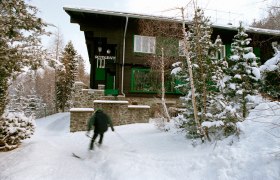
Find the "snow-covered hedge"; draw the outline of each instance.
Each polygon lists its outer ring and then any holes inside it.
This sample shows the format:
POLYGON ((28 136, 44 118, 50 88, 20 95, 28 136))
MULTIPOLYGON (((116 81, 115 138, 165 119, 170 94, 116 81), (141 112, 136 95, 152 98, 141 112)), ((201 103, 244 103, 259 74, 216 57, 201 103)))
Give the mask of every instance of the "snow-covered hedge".
POLYGON ((8 113, 4 113, 0 119, 0 151, 6 151, 14 149, 18 147, 22 140, 27 139, 25 138, 30 138, 33 133, 34 133, 35 127, 35 122, 33 116, 29 117, 26 117, 23 112, 10 112, 8 113))

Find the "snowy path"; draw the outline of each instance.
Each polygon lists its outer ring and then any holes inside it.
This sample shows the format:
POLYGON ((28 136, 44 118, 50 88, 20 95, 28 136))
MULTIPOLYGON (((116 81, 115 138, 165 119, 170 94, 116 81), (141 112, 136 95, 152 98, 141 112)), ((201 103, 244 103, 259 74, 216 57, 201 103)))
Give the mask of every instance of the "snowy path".
MULTIPOLYGON (((239 141, 235 138, 230 138, 214 143, 200 145, 196 147, 192 146, 190 141, 185 139, 181 134, 177 134, 173 131, 169 132, 160 132, 152 123, 146 124, 134 124, 115 127, 115 132, 109 131, 105 134, 103 147, 95 147, 94 152, 88 152, 88 147, 90 139, 85 136, 85 132, 69 133, 69 113, 61 113, 45 118, 36 120, 37 128, 35 134, 31 139, 24 141, 21 147, 11 152, 0 153, 0 180, 35 180, 39 179, 55 180, 59 179, 76 180, 86 180, 90 179, 101 180, 153 180, 157 179, 166 180, 201 180, 205 179, 210 180, 241 180, 246 179, 263 180, 279 180, 280 174, 280 159, 271 153, 280 149, 280 144, 279 139, 270 135, 267 131, 280 134, 279 128, 271 130, 269 125, 265 126, 260 123, 253 122, 250 120, 241 124, 243 132, 239 141), (87 159, 81 160, 73 157, 72 151, 87 159)), ((267 123, 280 121, 280 110, 274 109, 273 112, 279 115, 274 117, 266 118, 267 123)), ((252 117, 261 115, 257 113, 252 113, 252 117)), ((262 114, 268 114, 272 112, 268 111, 262 114)))

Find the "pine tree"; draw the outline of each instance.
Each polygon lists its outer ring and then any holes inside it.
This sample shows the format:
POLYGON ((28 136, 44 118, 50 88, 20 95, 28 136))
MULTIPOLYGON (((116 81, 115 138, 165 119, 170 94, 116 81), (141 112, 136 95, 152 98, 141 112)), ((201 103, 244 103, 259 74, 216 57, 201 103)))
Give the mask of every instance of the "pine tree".
POLYGON ((45 33, 44 29, 46 25, 40 18, 36 17, 37 11, 38 11, 36 7, 28 5, 24 0, 1 0, 0 3, 0 76, 0 150, 9 150, 17 147, 23 139, 30 137, 34 130, 34 126, 31 119, 27 118, 19 112, 19 113, 16 112, 13 114, 7 112, 4 114, 7 104, 8 86, 9 88, 8 82, 12 77, 22 70, 23 67, 28 67, 32 69, 36 69, 40 65, 43 54, 44 54, 40 42, 40 36, 45 33))
POLYGON ((0 3, 0 33, 1 31, 0 40, 0 115, 2 115, 5 109, 7 102, 7 96, 8 82, 9 78, 17 72, 21 71, 21 67, 28 66, 34 69, 40 64, 40 59, 42 50, 40 44, 40 36, 45 33, 44 28, 47 25, 43 23, 41 19, 36 17, 37 9, 36 7, 26 4, 24 0, 2 0, 0 3))
POLYGON ((72 42, 70 41, 65 47, 63 52, 62 54, 61 63, 64 65, 63 68, 59 69, 57 75, 58 76, 56 84, 57 88, 56 87, 57 92, 56 92, 58 104, 59 109, 63 112, 64 112, 66 107, 69 107, 70 103, 71 96, 73 89, 75 78, 77 74, 77 59, 76 55, 77 55, 76 51, 73 46, 72 42))
MULTIPOLYGON (((57 77, 59 72, 62 67, 63 69, 63 65, 60 60, 61 59, 64 46, 64 42, 62 33, 61 33, 59 28, 57 26, 57 31, 51 34, 54 35, 50 46, 48 49, 48 54, 47 63, 44 68, 44 69, 48 71, 48 75, 51 76, 52 76, 53 73, 54 79, 53 83, 54 84, 50 83, 52 85, 47 87, 54 87, 52 88, 54 89, 50 88, 51 92, 55 92, 57 91, 57 87, 56 83, 58 79, 57 77)), ((47 104, 48 107, 53 109, 54 108, 56 114, 58 111, 58 105, 56 93, 52 93, 54 94, 54 96, 50 95, 51 99, 49 99, 47 104)))
POLYGON ((211 133, 217 134, 226 123, 223 123, 227 116, 224 110, 227 104, 223 94, 223 89, 225 85, 223 81, 225 75, 224 71, 227 67, 227 63, 225 59, 222 58, 221 53, 222 41, 219 36, 217 38, 214 43, 211 42, 211 38, 212 31, 210 27, 210 22, 208 18, 204 17, 203 11, 197 8, 192 25, 189 26, 189 30, 187 34, 187 41, 189 45, 189 54, 193 75, 193 84, 195 91, 195 98, 197 106, 197 114, 202 127, 204 132, 204 135, 200 133, 195 119, 193 97, 190 75, 188 68, 188 63, 183 61, 175 64, 175 68, 172 72, 176 74, 177 78, 179 78, 181 83, 177 88, 181 88, 181 91, 187 93, 182 99, 186 108, 184 113, 183 125, 187 132, 187 136, 191 138, 195 138, 203 136, 208 138, 210 140, 209 128, 211 128, 211 133), (218 58, 215 54, 219 54, 218 58))
MULTIPOLYGON (((195 94, 196 98, 197 108, 198 114, 198 118, 201 124, 205 119, 207 105, 206 102, 208 93, 207 90, 207 64, 209 57, 208 53, 210 48, 211 42, 210 37, 211 39, 211 29, 209 23, 209 19, 204 17, 203 11, 200 9, 196 9, 194 18, 191 25, 189 26, 188 39, 190 49, 189 50, 190 61, 192 62, 193 77, 194 81, 194 85, 196 92, 195 94)), ((196 137, 197 135, 196 123, 193 119, 193 115, 191 114, 186 116, 189 120, 187 124, 187 130, 190 136, 196 137)), ((189 108, 193 104, 189 101, 186 101, 187 104, 189 104, 189 108)))
POLYGON ((246 118, 248 110, 247 105, 248 101, 246 97, 249 95, 253 95, 257 93, 258 81, 260 77, 260 73, 258 69, 257 58, 253 52, 253 48, 248 46, 251 40, 246 33, 244 28, 241 22, 238 28, 238 33, 234 37, 233 42, 231 45, 231 50, 233 55, 230 58, 229 63, 229 67, 227 73, 229 79, 227 82, 226 92, 228 101, 232 102, 231 108, 236 109, 237 113, 237 118, 242 118, 240 117, 246 118))
POLYGON ((81 55, 77 55, 76 59, 77 58, 78 67, 77 65, 77 73, 76 80, 81 81, 83 82, 85 78, 86 75, 85 68, 84 60, 81 55))
POLYGON ((203 114, 201 117, 201 112, 206 109, 205 101, 204 97, 208 96, 207 95, 206 90, 206 85, 203 84, 207 82, 206 81, 205 64, 208 57, 208 51, 211 43, 210 39, 211 33, 209 33, 210 27, 208 28, 206 24, 202 24, 210 21, 203 17, 203 13, 200 9, 196 9, 195 14, 193 21, 193 25, 191 25, 188 32, 185 32, 184 10, 182 7, 183 29, 182 27, 184 38, 184 52, 186 60, 181 63, 177 63, 178 75, 181 81, 182 85, 178 86, 183 89, 186 94, 182 99, 187 110, 183 113, 186 120, 187 120, 185 126, 188 136, 196 138, 200 136, 203 142, 207 136, 204 130, 201 125, 203 114), (196 73, 200 73, 200 76, 202 84, 200 84, 199 79, 196 79, 197 75, 196 73), (198 90, 197 85, 203 88, 198 90))

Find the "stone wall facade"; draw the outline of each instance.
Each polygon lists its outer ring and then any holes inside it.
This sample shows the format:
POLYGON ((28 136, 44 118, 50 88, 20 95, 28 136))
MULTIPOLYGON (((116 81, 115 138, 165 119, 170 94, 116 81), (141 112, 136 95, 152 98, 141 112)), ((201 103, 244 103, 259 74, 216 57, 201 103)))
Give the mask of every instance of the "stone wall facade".
POLYGON ((104 89, 86 89, 85 90, 86 86, 84 83, 80 82, 75 82, 74 87, 74 92, 72 98, 73 105, 71 106, 74 108, 93 108, 94 106, 93 101, 97 99, 100 99, 103 95, 104 97, 104 89))
POLYGON ((87 123, 89 119, 93 114, 94 113, 94 109, 92 108, 71 108, 70 111, 70 132, 82 131, 86 131, 87 129, 87 123))
POLYGON ((128 105, 128 113, 126 118, 130 120, 126 123, 145 123, 149 122, 150 117, 151 119, 150 112, 150 106, 144 105, 128 105))
POLYGON ((120 125, 127 124, 128 119, 125 117, 128 112, 128 101, 120 101, 112 100, 114 101, 108 100, 95 100, 94 103, 94 108, 97 109, 101 109, 108 114, 111 118, 114 125, 120 125))
MULTIPOLYGON (((128 101, 123 101, 101 100, 95 100, 94 103, 95 109, 101 109, 110 116, 114 126, 135 123, 147 123, 149 120, 150 116, 149 109, 150 111, 150 106, 144 105, 128 105, 128 101)), ((94 109, 92 108, 71 108, 70 111, 70 132, 82 131, 86 131, 87 129, 87 123, 89 119, 93 114, 94 113, 94 109)))

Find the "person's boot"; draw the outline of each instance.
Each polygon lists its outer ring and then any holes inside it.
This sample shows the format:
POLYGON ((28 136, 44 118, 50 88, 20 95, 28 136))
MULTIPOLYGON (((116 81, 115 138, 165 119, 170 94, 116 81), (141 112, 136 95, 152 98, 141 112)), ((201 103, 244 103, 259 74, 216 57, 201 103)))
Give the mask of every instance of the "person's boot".
POLYGON ((91 141, 90 145, 89 150, 94 150, 94 141, 91 141))

